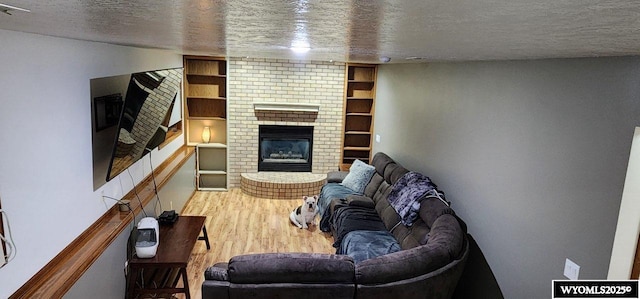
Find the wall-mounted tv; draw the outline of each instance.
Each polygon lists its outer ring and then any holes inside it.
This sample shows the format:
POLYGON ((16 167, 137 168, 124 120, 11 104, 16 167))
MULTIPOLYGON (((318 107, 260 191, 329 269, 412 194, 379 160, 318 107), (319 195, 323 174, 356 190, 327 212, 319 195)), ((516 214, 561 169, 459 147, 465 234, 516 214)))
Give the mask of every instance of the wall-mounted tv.
POLYGON ((181 119, 180 102, 183 68, 177 68, 142 72, 119 76, 92 79, 91 83, 94 175, 94 189, 117 176, 149 152, 157 147, 164 141, 169 127, 181 119))

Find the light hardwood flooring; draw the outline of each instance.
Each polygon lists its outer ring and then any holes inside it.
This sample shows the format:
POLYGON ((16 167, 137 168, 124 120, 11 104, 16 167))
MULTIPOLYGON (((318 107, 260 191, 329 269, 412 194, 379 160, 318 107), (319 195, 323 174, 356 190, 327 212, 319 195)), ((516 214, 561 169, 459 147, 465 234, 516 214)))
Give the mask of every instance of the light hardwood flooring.
MULTIPOLYGON (((245 194, 239 188, 223 192, 196 192, 183 210, 182 215, 200 215, 207 216, 206 227, 211 245, 211 249, 207 250, 204 241, 198 241, 193 251, 188 268, 189 285, 192 298, 201 298, 201 288, 206 268, 218 262, 228 262, 231 257, 242 254, 253 253, 278 252, 298 252, 335 253, 335 248, 332 247, 333 239, 329 233, 321 232, 317 226, 311 226, 309 230, 298 228, 290 222, 289 215, 292 210, 302 204, 302 199, 269 199, 253 197, 245 194)), ((316 222, 320 221, 318 216, 316 222)))

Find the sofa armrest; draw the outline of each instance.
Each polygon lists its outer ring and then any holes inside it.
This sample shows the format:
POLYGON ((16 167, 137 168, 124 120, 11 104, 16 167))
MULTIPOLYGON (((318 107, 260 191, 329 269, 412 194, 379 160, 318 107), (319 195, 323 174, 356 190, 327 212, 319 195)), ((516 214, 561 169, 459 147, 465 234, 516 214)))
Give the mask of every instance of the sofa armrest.
POLYGON ((375 208, 375 204, 373 200, 370 198, 366 196, 360 195, 348 195, 346 199, 348 205, 353 206, 357 206, 367 208, 375 208))
POLYGON ((242 255, 234 257, 230 260, 228 269, 229 281, 232 283, 249 283, 253 284, 270 283, 353 283, 355 275, 355 263, 351 257, 343 255, 311 253, 263 253, 261 254, 254 254, 242 255))
POLYGON ((228 263, 217 263, 212 266, 206 269, 204 274, 205 276, 205 280, 229 281, 228 272, 228 263))
POLYGON ((341 183, 348 174, 350 172, 346 171, 333 171, 328 173, 327 174, 327 183, 341 183))

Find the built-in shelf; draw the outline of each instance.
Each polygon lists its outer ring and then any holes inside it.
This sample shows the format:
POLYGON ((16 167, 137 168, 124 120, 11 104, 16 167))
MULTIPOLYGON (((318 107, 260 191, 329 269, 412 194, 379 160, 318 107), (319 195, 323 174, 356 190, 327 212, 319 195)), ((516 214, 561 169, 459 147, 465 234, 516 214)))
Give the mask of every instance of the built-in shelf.
POLYGON ((374 101, 375 97, 376 65, 348 64, 346 70, 346 85, 344 99, 344 123, 342 139, 342 151, 340 164, 339 166, 341 170, 348 170, 353 162, 357 159, 369 163, 371 152, 371 137, 373 132, 374 101))
POLYGON ((196 145, 196 164, 197 186, 198 190, 209 191, 214 191, 225 190, 227 186, 227 145, 220 143, 200 143, 196 145))
POLYGON ((227 183, 227 62, 223 59, 198 56, 184 56, 186 78, 185 83, 185 114, 187 122, 186 137, 187 145, 196 147, 196 174, 198 190, 215 191, 226 190, 227 183), (202 138, 205 130, 210 133, 208 138, 202 138))
POLYGON ((227 146, 226 144, 218 143, 199 143, 198 146, 204 148, 227 148, 227 146))
POLYGON ((269 102, 254 102, 254 111, 287 111, 310 112, 319 112, 320 104, 304 103, 291 103, 269 102))
POLYGON ((200 174, 211 175, 226 175, 227 173, 226 171, 222 171, 206 170, 200 170, 199 172, 200 174))

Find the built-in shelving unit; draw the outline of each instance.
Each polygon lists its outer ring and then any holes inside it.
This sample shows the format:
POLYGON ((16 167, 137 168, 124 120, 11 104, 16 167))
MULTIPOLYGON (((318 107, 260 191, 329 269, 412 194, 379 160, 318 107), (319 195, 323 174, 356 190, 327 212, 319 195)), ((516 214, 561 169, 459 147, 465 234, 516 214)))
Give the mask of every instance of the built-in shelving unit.
POLYGON ((371 153, 371 148, 373 129, 373 121, 375 98, 376 73, 377 69, 376 65, 348 64, 346 69, 346 73, 344 108, 344 125, 342 138, 343 143, 340 166, 341 170, 348 170, 353 162, 357 159, 361 160, 366 163, 370 163, 371 153))
POLYGON ((197 186, 198 190, 209 191, 223 191, 227 189, 227 161, 226 157, 227 147, 225 144, 215 143, 201 143, 196 145, 196 166, 197 186))
POLYGON ((196 146, 197 160, 197 185, 199 190, 226 190, 227 184, 226 165, 227 155, 227 60, 211 57, 191 56, 184 56, 185 72, 185 136, 187 145, 196 146), (203 130, 208 130, 210 136, 208 141, 203 138, 203 130))
POLYGON ((187 124, 186 133, 187 145, 192 146, 202 142, 202 130, 206 127, 210 127, 211 137, 210 142, 226 144, 226 126, 227 112, 226 89, 226 81, 227 65, 225 60, 217 59, 208 57, 186 56, 184 61, 186 78, 185 85, 185 116, 187 124))

